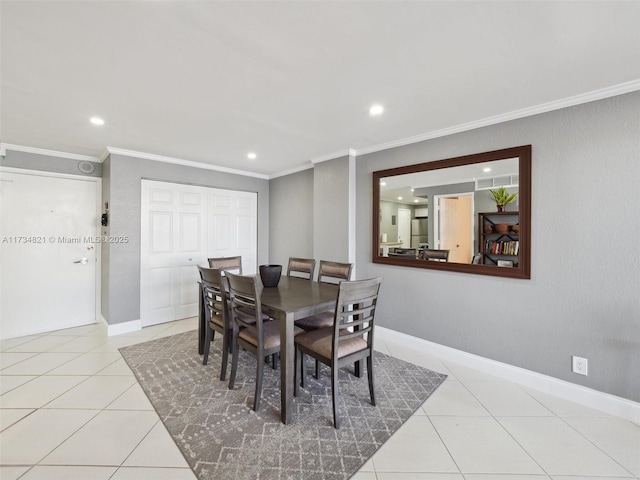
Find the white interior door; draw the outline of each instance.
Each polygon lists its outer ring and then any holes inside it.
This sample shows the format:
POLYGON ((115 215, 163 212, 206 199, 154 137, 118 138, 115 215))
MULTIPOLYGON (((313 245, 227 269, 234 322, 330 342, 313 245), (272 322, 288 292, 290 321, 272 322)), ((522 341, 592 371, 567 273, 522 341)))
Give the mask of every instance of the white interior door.
POLYGON ((206 240, 206 193, 202 188, 193 186, 142 180, 141 276, 141 319, 143 327, 197 315, 198 306, 197 283, 199 276, 196 266, 206 260, 205 246, 206 240))
POLYGON ((210 201, 208 257, 221 257, 242 256, 243 275, 255 274, 257 270, 257 194, 253 192, 244 192, 216 189, 210 189, 210 201))
POLYGON ((37 174, 0 171, 0 338, 4 339, 94 323, 96 319, 96 242, 98 208, 98 182, 92 178, 67 178, 37 174))
POLYGON ((450 250, 448 261, 456 263, 470 263, 473 255, 473 205, 472 194, 459 194, 454 196, 436 196, 437 213, 436 236, 438 243, 438 249, 450 250))
POLYGON ((404 248, 410 248, 411 232, 411 210, 407 209, 399 208, 398 211, 398 242, 402 242, 401 247, 404 248))
POLYGON ((208 266, 207 258, 242 255, 244 274, 256 273, 257 241, 257 194, 162 182, 142 180, 141 235, 141 325, 146 326, 196 316, 198 312, 198 265, 208 266))

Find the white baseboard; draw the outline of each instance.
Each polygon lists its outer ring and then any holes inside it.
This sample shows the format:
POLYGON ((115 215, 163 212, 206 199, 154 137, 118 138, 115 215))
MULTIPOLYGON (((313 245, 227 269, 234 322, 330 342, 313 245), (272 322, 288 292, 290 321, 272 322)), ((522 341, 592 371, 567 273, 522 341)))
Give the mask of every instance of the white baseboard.
POLYGON ((525 369, 489 359, 382 327, 376 326, 376 333, 379 339, 386 340, 411 349, 485 373, 552 395, 622 418, 635 422, 640 424, 640 403, 629 400, 525 369))
POLYGON ((108 336, 113 336, 140 330, 142 329, 142 322, 140 319, 116 324, 109 324, 104 317, 100 314, 100 320, 106 327, 108 336))

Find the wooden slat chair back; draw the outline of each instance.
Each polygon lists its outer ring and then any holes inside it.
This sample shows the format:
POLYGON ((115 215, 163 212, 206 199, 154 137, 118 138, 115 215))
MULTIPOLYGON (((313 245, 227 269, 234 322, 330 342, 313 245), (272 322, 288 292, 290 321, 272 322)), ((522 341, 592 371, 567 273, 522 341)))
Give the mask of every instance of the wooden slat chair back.
POLYGON ((242 275, 242 256, 234 256, 231 257, 208 258, 208 262, 210 267, 219 269, 225 271, 230 271, 235 274, 242 275))
POLYGON ((437 261, 441 261, 448 262, 448 259, 450 250, 426 249, 424 249, 419 257, 424 260, 437 261))
POLYGON ((308 280, 313 281, 315 270, 316 261, 317 260, 313 259, 290 257, 289 259, 287 271, 287 276, 291 276, 308 279, 308 280))
MULTIPOLYGON (((240 347, 253 354, 256 358, 256 382, 254 398, 254 411, 259 411, 262 388, 264 365, 266 356, 273 356, 280 351, 280 327, 278 322, 268 320, 269 316, 263 315, 259 294, 258 281, 256 276, 241 276, 226 272, 226 277, 229 283, 232 324, 232 364, 229 385, 229 389, 234 389, 240 347)), ((294 334, 303 331, 294 326, 294 334)))
POLYGON ((334 428, 339 428, 340 423, 338 409, 338 370, 357 361, 366 359, 371 404, 375 406, 373 362, 374 320, 382 277, 340 283, 334 318, 333 327, 309 331, 295 337, 296 353, 296 378, 299 371, 300 377, 295 382, 295 392, 298 393, 300 384, 304 385, 304 355, 309 355, 331 368, 332 397, 334 428))
POLYGON ((228 287, 226 278, 222 274, 222 270, 214 268, 209 268, 198 266, 201 279, 202 290, 202 294, 205 310, 205 322, 206 328, 203 361, 203 365, 207 365, 210 349, 210 345, 215 336, 215 332, 221 333, 223 340, 222 359, 220 379, 225 381, 228 361, 228 355, 231 350, 231 325, 228 298, 228 287))
POLYGON ((353 263, 344 263, 321 260, 319 263, 318 281, 328 283, 337 283, 344 280, 349 281, 353 267, 353 263))

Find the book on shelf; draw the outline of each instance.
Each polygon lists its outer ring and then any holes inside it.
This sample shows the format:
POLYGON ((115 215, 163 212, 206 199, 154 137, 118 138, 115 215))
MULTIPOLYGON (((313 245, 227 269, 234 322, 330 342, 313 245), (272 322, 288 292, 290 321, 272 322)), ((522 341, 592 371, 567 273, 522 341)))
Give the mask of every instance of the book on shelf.
POLYGON ((495 240, 485 240, 485 246, 484 251, 491 254, 498 255, 504 255, 517 256, 519 251, 519 240, 503 240, 499 241, 495 240))

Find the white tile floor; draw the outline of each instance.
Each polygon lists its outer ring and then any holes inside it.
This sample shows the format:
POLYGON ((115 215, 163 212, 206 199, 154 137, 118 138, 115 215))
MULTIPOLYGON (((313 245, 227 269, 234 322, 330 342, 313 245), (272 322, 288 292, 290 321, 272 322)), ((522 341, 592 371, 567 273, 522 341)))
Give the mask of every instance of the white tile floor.
MULTIPOLYGON (((89 480, 194 480, 194 476, 118 351, 118 347, 194 329, 197 324, 195 318, 152 327, 127 335, 108 338, 99 324, 3 341, 0 346, 0 478, 32 480, 84 479, 89 480)), ((364 466, 353 480, 601 480, 640 479, 640 426, 569 402, 380 340, 377 347, 380 351, 449 375, 448 379, 416 413, 364 466)))

